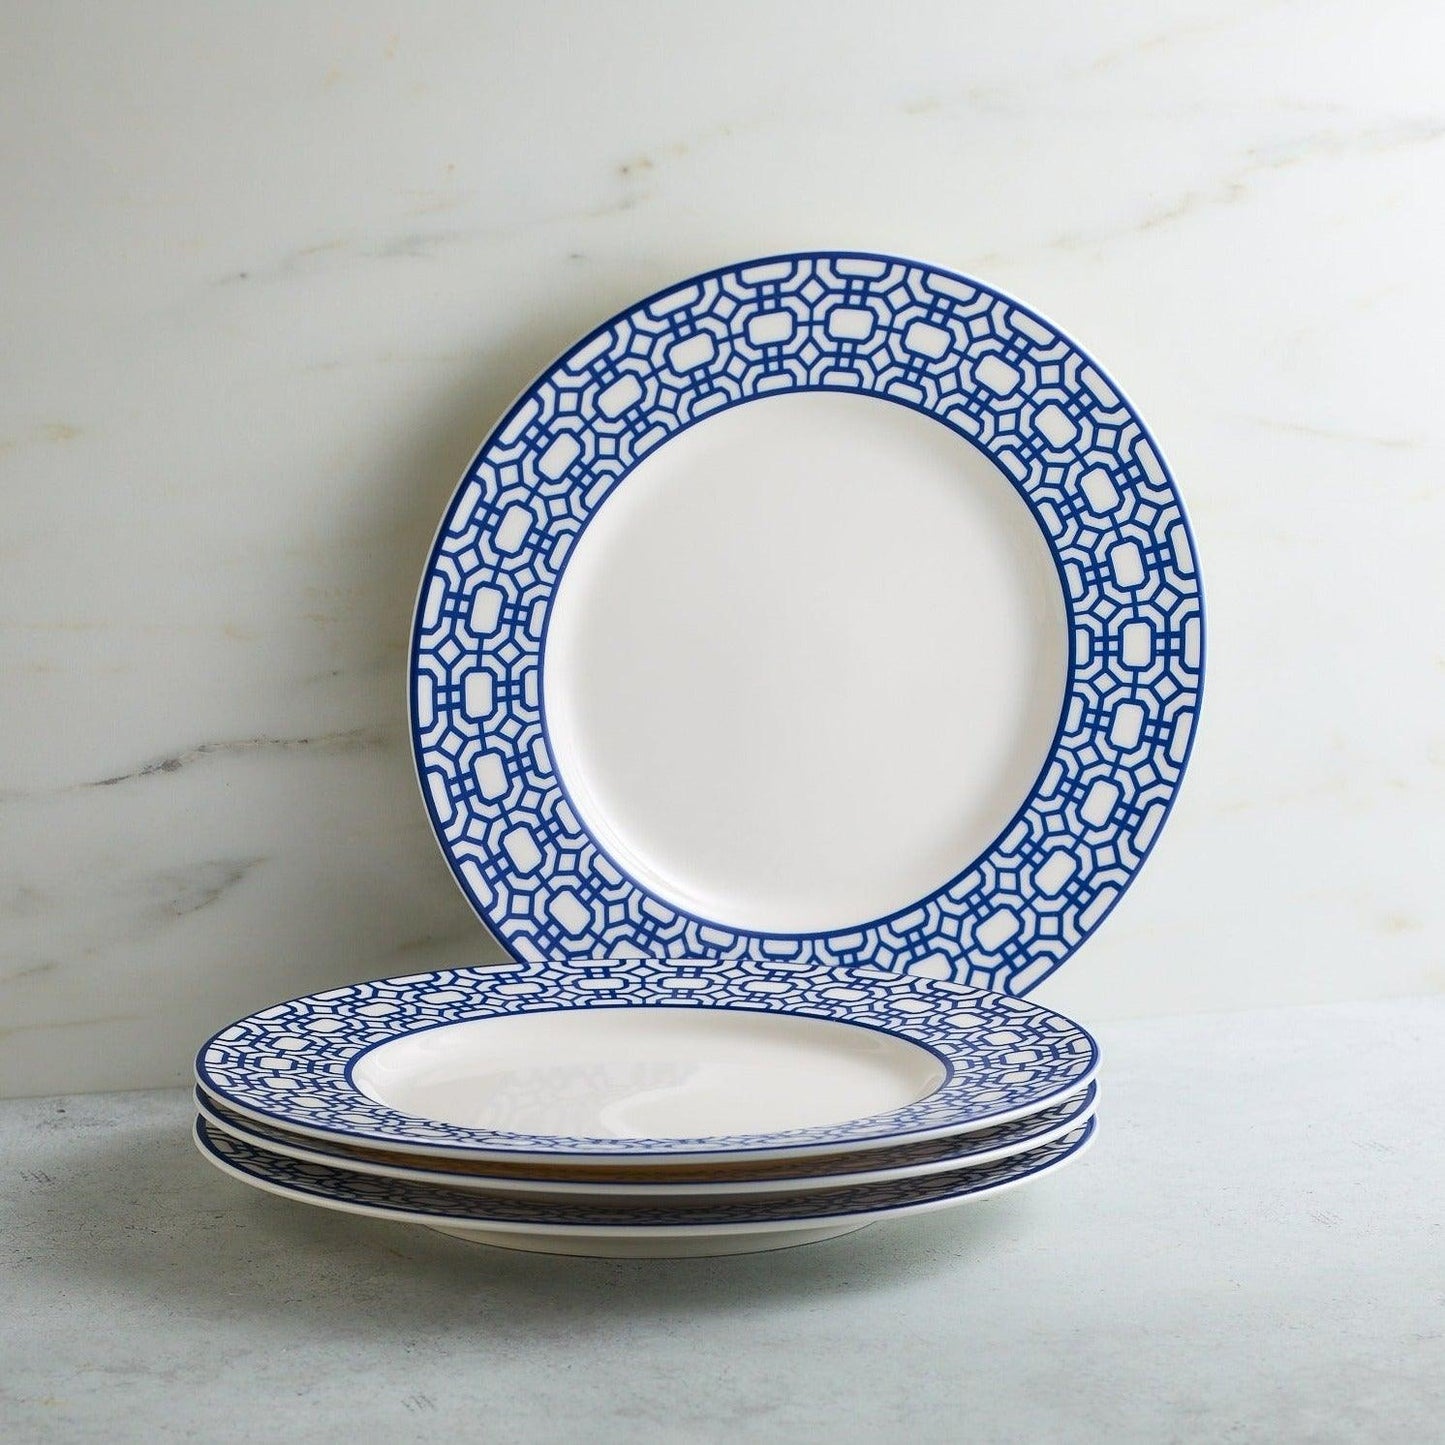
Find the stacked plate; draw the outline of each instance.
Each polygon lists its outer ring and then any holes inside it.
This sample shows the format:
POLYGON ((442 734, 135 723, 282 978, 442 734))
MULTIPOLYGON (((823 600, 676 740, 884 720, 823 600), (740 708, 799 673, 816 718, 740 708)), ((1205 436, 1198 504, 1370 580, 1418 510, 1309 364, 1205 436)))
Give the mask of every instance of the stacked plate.
POLYGON ((1083 1150, 1093 1131, 1097 1050, 1085 1031, 1060 1015, 1010 996, 867 969, 787 963, 633 961, 495 965, 357 985, 281 1004, 230 1026, 207 1043, 199 1058, 197 1142, 214 1164, 261 1189, 335 1209, 431 1225, 461 1237, 517 1248, 587 1254, 727 1253, 773 1248, 842 1234, 876 1220, 973 1201, 1058 1168, 1083 1150))
POLYGON ((509 1247, 595 1254, 727 1253, 823 1239, 878 1219, 972 1201, 1063 1166, 1092 1138, 1097 1049, 1084 1028, 1022 997, 1084 944, 1138 873, 1170 808, 1190 752, 1202 677, 1202 602, 1190 535, 1170 475, 1137 415, 1092 360, 1035 313, 973 281, 901 258, 832 252, 770 258, 708 273, 640 302, 583 339, 530 387, 491 433, 447 508, 421 584, 410 656, 412 734, 423 797, 447 864, 513 962, 354 985, 266 1009, 219 1032, 199 1055, 197 1142, 210 1160, 251 1185, 327 1207, 406 1220, 509 1247))

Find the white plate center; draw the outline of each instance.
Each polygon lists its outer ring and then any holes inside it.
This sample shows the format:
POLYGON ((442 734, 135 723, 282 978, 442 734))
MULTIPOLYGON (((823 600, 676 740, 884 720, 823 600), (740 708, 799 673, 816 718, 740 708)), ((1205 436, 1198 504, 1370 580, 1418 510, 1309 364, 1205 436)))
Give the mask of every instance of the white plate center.
POLYGON ((468 1127, 580 1137, 674 1138, 768 1132, 838 1123, 901 1107, 932 1093, 945 1079, 937 1056, 905 1039, 858 1026, 801 1017, 740 1011, 650 1007, 559 1011, 459 1023, 400 1037, 363 1054, 351 1071, 356 1088, 376 1101, 406 1113, 468 1127))
POLYGON ((933 419, 881 398, 797 392, 735 406, 681 433, 639 464, 600 507, 569 558, 551 609, 544 665, 544 707, 554 765, 592 834, 638 882, 685 911, 737 929, 795 934, 846 929, 902 908, 944 886, 996 838, 1033 786, 1057 725, 1065 686, 1067 633, 1060 581, 1040 529, 1007 477, 973 444, 933 419))

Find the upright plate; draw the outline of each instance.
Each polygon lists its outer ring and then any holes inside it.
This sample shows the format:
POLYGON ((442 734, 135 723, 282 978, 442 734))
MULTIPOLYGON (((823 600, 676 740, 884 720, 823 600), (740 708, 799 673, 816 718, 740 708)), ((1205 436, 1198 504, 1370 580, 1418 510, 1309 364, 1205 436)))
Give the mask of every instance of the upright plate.
POLYGON ((1140 419, 1091 359, 1033 312, 979 283, 912 261, 849 252, 775 257, 709 272, 641 302, 586 337, 525 392, 485 443, 450 504, 423 577, 413 633, 411 687, 415 760, 438 839, 460 885, 494 933, 521 959, 654 955, 878 965, 1015 993, 1028 991, 1072 953, 1110 910, 1153 846, 1188 759, 1202 676, 1202 601, 1189 532, 1171 477, 1140 419))
POLYGON ((483 1159, 652 1164, 844 1153, 861 1147, 964 1134, 1047 1109, 1086 1086, 1098 1065, 1095 1040, 1072 1020, 1024 1000, 871 968, 848 969, 791 961, 561 961, 490 965, 352 985, 270 1007, 220 1030, 197 1055, 197 1081, 209 1095, 240 1115, 318 1139, 403 1153, 483 1159))
POLYGON ((196 1119, 196 1144, 212 1164, 256 1188, 330 1209, 426 1225, 479 1242, 555 1253, 655 1255, 734 1253, 781 1247, 846 1233, 879 1220, 954 1206, 993 1195, 1059 1168, 1078 1155, 1092 1139, 1095 1125, 1092 1120, 1049 1144, 994 1164, 940 1175, 774 1198, 650 1206, 634 1201, 612 1206, 590 1201, 539 1200, 359 1175, 348 1170, 278 1156, 196 1119))

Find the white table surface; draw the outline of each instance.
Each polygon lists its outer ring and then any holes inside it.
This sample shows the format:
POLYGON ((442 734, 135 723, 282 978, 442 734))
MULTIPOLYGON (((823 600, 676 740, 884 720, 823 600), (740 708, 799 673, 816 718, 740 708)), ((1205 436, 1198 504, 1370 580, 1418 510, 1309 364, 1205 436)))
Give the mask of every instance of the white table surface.
POLYGON ((1445 999, 1132 1021, 1106 1029, 1100 1142, 1078 1166, 1046 1182, 967 1209, 874 1227, 838 1241, 752 1257, 691 1261, 590 1261, 494 1251, 417 1229, 337 1215, 251 1192, 208 1168, 190 1147, 187 1095, 172 1091, 16 1101, 0 1107, 4 1202, 0 1307, 0 1435, 8 1441, 160 1439, 670 1441, 1438 1440, 1445 1406, 1445 1130, 1445 999))

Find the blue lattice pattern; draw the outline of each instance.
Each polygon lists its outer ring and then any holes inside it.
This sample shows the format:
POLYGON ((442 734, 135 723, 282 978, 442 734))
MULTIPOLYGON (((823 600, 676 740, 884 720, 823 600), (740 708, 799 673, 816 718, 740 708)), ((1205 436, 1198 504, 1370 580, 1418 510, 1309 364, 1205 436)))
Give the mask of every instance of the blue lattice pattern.
POLYGON ((1090 1142, 1094 1128, 1093 1120, 1040 1148, 990 1164, 929 1176, 786 1195, 693 1204, 666 1202, 653 1206, 634 1200, 616 1205, 569 1199, 537 1199, 366 1175, 270 1153, 197 1118, 196 1141, 204 1154, 251 1182, 306 1200, 315 1200, 385 1217, 479 1225, 497 1223, 521 1226, 626 1229, 690 1228, 906 1213, 989 1194, 1036 1177, 1068 1162, 1090 1142))
POLYGON ((868 964, 1022 994, 1075 951, 1118 899, 1156 840, 1188 758, 1200 693, 1203 647, 1201 594, 1190 535, 1172 479, 1139 418, 1089 357, 1030 311, 976 282, 899 258, 829 253, 782 257, 706 274, 615 317, 560 361, 514 407, 481 450, 449 509, 425 576, 413 635, 413 725, 417 761, 434 826, 457 879, 479 913, 517 957, 746 957, 868 964), (631 467, 672 436, 724 408, 790 389, 853 392, 888 399, 931 415, 988 453, 1026 500, 1056 560, 1072 632, 1066 694, 1057 737, 1032 792, 1001 836, 958 876, 918 904, 845 930, 804 935, 760 934, 693 916, 634 880, 599 847, 570 806, 548 749, 539 666, 550 601, 578 533, 631 467))
POLYGON ((1088 1083, 1097 1066, 1097 1047, 1087 1032, 1065 1017, 1021 999, 873 968, 851 968, 799 960, 762 961, 548 960, 499 964, 351 985, 273 1006, 224 1028, 203 1046, 196 1061, 197 1081, 211 1096, 244 1115, 343 1142, 416 1145, 431 1150, 520 1154, 653 1156, 837 1147, 980 1127, 1055 1104, 1088 1083), (560 1010, 621 1007, 713 1008, 805 1016, 889 1032, 935 1053, 946 1076, 934 1092, 911 1104, 864 1119, 768 1133, 698 1138, 578 1138, 471 1128, 393 1110, 361 1093, 350 1080, 353 1063, 367 1050, 406 1034, 454 1023, 560 1010))

